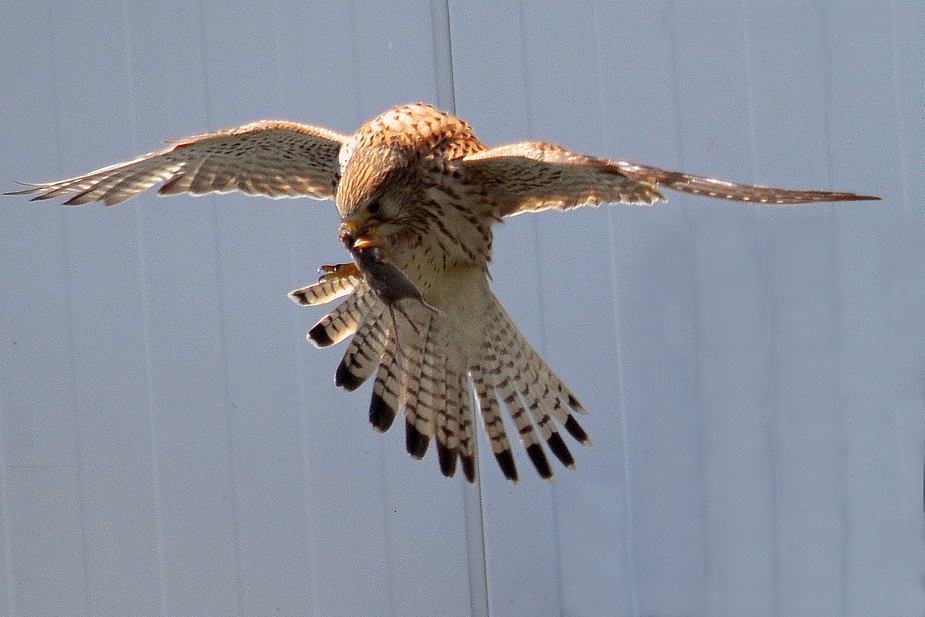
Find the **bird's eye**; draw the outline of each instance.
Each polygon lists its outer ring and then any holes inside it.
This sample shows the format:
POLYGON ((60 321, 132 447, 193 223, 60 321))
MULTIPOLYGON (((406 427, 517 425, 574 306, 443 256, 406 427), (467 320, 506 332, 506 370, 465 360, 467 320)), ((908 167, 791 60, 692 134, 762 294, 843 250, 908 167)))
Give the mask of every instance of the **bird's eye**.
POLYGON ((378 214, 381 210, 381 203, 378 201, 374 201, 369 204, 367 209, 368 213, 372 215, 378 214))

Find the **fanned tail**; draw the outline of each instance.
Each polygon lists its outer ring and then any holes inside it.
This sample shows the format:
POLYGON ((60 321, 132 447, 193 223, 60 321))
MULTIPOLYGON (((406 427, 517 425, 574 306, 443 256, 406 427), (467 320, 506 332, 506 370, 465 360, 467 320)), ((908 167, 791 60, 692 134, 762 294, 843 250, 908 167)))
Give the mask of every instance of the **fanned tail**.
POLYGON ((571 412, 586 414, 585 410, 574 396, 527 341, 495 297, 491 293, 481 366, 472 368, 474 376, 479 369, 483 379, 474 381, 487 432, 497 459, 508 479, 516 481, 517 473, 500 417, 496 420, 498 400, 502 401, 516 428, 520 441, 540 476, 549 480, 553 474, 540 440, 545 441, 550 450, 566 468, 575 468, 574 458, 557 430, 557 423, 562 426, 581 444, 591 446, 591 441, 571 412))
MULTIPOLYGON (((558 429, 562 427, 581 444, 590 445, 590 440, 574 416, 586 413, 581 404, 524 338, 488 287, 484 272, 471 272, 455 282, 454 297, 462 293, 469 303, 443 302, 437 293, 433 303, 441 309, 438 313, 411 297, 399 300, 400 305, 388 307, 361 280, 351 295, 310 330, 309 339, 319 346, 327 346, 354 335, 335 374, 336 385, 353 391, 375 374, 369 411, 370 421, 377 431, 386 432, 399 415, 404 415, 407 451, 415 458, 423 458, 434 439, 441 473, 451 478, 460 466, 468 482, 476 478, 475 439, 473 432, 473 412, 478 411, 495 458, 508 481, 517 482, 518 474, 504 416, 508 416, 531 462, 543 479, 552 478, 553 471, 544 446, 567 468, 575 467, 575 460, 558 429)), ((321 281, 315 290, 304 292, 306 298, 341 296, 341 281, 321 281)))

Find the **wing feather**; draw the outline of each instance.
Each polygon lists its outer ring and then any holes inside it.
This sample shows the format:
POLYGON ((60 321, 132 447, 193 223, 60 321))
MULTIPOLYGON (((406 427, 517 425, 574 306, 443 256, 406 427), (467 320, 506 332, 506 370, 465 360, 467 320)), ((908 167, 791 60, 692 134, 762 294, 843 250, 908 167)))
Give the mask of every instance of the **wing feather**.
POLYGON ((584 205, 597 205, 610 202, 650 205, 662 197, 651 183, 628 177, 608 161, 572 152, 551 144, 527 142, 492 149, 467 156, 460 163, 472 183, 484 191, 495 216, 501 217, 551 208, 567 209, 584 205))
POLYGON ((492 149, 468 155, 459 163, 468 176, 471 184, 479 189, 491 215, 501 217, 551 208, 567 209, 579 206, 618 203, 650 205, 664 197, 657 189, 661 187, 702 196, 738 201, 780 205, 840 201, 873 200, 880 198, 852 193, 809 190, 792 190, 742 184, 621 161, 612 161, 571 152, 558 146, 536 142, 526 142, 492 149))
POLYGON ((172 142, 169 148, 150 153, 130 161, 103 168, 78 177, 55 182, 30 185, 26 189, 9 193, 19 195, 34 194, 33 201, 73 195, 64 204, 77 205, 99 201, 111 206, 122 203, 160 181, 165 182, 158 192, 165 195, 239 191, 273 198, 303 196, 325 199, 333 197, 339 173, 338 153, 346 137, 323 128, 278 121, 261 121, 233 129, 204 134, 172 142))
POLYGON ((879 200, 879 197, 842 192, 811 190, 793 190, 737 183, 685 173, 671 171, 655 167, 625 162, 611 163, 628 177, 665 187, 676 191, 714 198, 771 205, 789 205, 822 202, 879 200))

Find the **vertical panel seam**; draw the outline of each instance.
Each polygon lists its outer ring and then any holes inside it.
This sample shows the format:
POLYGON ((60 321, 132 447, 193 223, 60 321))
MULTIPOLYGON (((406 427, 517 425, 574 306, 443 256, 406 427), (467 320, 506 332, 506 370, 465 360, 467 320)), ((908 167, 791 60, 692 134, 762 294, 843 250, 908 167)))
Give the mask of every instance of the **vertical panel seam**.
POLYGON ((431 0, 431 12, 435 75, 436 101, 438 107, 449 111, 454 114, 456 113, 455 86, 452 45, 452 31, 449 8, 449 0, 431 0))
MULTIPOLYGON (((610 260, 611 300, 613 311, 614 352, 616 368, 616 401, 619 426, 618 430, 621 441, 623 496, 625 506, 624 537, 624 548, 627 567, 627 585, 630 595, 630 609, 633 617, 640 615, 638 590, 635 527, 636 514, 631 481, 630 462, 629 424, 626 400, 626 382, 624 349, 621 324, 619 283, 621 279, 617 259, 617 235, 615 223, 616 214, 614 208, 608 208, 607 213, 610 260)), ((601 56, 601 47, 603 38, 599 1, 594 3, 595 45, 597 52, 596 72, 598 95, 598 107, 602 131, 609 125, 605 117, 606 106, 603 97, 603 60, 601 56)))
MULTIPOLYGON (((765 428, 768 463, 770 467, 769 492, 771 526, 771 556, 772 562, 770 570, 771 604, 772 614, 779 615, 781 610, 779 576, 780 561, 778 536, 779 532, 777 509, 777 469, 774 445, 777 437, 776 430, 774 398, 776 390, 776 369, 775 356, 772 350, 773 332, 773 312, 768 261, 768 219, 763 208, 753 206, 757 251, 758 251, 756 268, 761 295, 760 299, 764 307, 762 314, 763 340, 763 355, 761 365, 764 372, 760 397, 761 411, 765 428)), ((743 59, 747 94, 746 98, 748 125, 748 133, 752 182, 757 184, 760 180, 760 168, 757 150, 758 136, 755 96, 755 85, 752 62, 753 50, 748 15, 748 0, 740 0, 739 17, 744 50, 743 59)))
POLYGON ((7 457, 5 424, 6 414, 11 410, 5 409, 4 404, 7 400, 5 390, 0 397, 0 525, 2 525, 3 551, 4 569, 6 589, 6 598, 5 605, 8 617, 16 617, 16 599, 15 578, 13 574, 13 556, 12 543, 9 486, 9 478, 7 472, 7 457))
MULTIPOLYGON (((702 343, 701 302, 698 281, 700 277, 700 267, 697 248, 698 238, 697 219, 691 216, 690 209, 685 204, 687 197, 682 195, 681 218, 690 231, 687 235, 690 239, 689 244, 691 264, 695 279, 691 286, 692 321, 691 328, 693 335, 694 351, 692 360, 695 379, 694 391, 695 403, 694 411, 698 417, 696 440, 698 469, 700 480, 700 511, 702 538, 700 549, 703 556, 703 577, 709 587, 712 565, 708 548, 710 544, 710 528, 708 524, 707 483, 705 464, 704 410, 703 393, 702 343)), ((674 0, 669 0, 666 6, 666 26, 670 43, 670 72, 672 96, 675 113, 675 129, 679 169, 686 168, 684 150, 682 107, 680 96, 680 84, 681 80, 679 64, 678 33, 674 0)), ((705 609, 707 613, 711 612, 709 591, 705 589, 705 609)))
MULTIPOLYGON (((161 615, 168 615, 166 584, 166 558, 164 540, 164 522, 160 490, 161 488, 159 463, 157 453, 157 437, 151 335, 151 308, 145 268, 146 262, 146 245, 144 239, 144 230, 140 208, 134 208, 134 214, 136 233, 136 263, 141 297, 143 354, 145 376, 148 435, 150 448, 151 466, 151 482, 154 504, 154 535, 158 574, 157 578, 159 611, 161 615)), ((122 14, 123 41, 125 57, 126 85, 131 133, 130 138, 133 153, 137 148, 137 119, 136 93, 134 87, 134 65, 130 32, 131 17, 129 0, 123 0, 122 14)))
MULTIPOLYGON (((840 459, 837 466, 843 471, 840 477, 841 487, 841 542, 839 614, 848 614, 849 600, 850 562, 849 550, 851 537, 849 528, 850 514, 850 500, 847 493, 848 479, 848 465, 847 440, 850 432, 848 426, 849 420, 845 415, 846 404, 837 406, 843 410, 838 428, 839 451, 840 459)), ((834 164, 833 157, 832 114, 833 90, 831 74, 833 69, 832 46, 828 23, 829 18, 824 2, 820 2, 820 30, 823 70, 823 126, 826 149, 826 173, 829 187, 833 186, 833 174, 834 164)), ((840 277, 836 277, 834 284, 835 297, 840 299, 835 308, 835 327, 837 331, 843 331, 845 324, 845 316, 840 306, 844 301, 844 289, 839 288, 840 277)), ((836 211, 832 228, 834 237, 833 243, 835 251, 834 264, 843 263, 840 227, 840 218, 836 211)), ((838 353, 838 371, 844 375, 850 370, 846 354, 838 353)), ((840 400, 846 396, 840 387, 835 397, 840 400)), ((845 349, 836 349, 843 353, 845 349)), ((840 343, 844 337, 839 337, 840 343)))
MULTIPOLYGON (((234 593, 234 601, 238 615, 244 615, 243 576, 241 557, 241 544, 234 435, 233 400, 231 393, 230 370, 227 345, 228 321, 223 292, 225 284, 221 246, 220 218, 214 196, 210 197, 212 233, 215 241, 213 260, 216 276, 216 292, 215 297, 217 320, 220 325, 219 347, 221 356, 223 403, 222 407, 224 419, 225 441, 227 452, 229 503, 231 523, 231 540, 232 562, 235 580, 234 593)), ((199 0, 197 4, 199 24, 200 46, 203 75, 203 94, 206 119, 211 123, 210 69, 208 51, 205 0, 199 0)))
MULTIPOLYGON (((475 439, 476 480, 473 487, 464 486, 462 490, 470 589, 470 612, 475 617, 489 617, 491 610, 488 575, 487 540, 485 529, 485 499, 480 467, 478 463, 477 439, 475 439)), ((455 78, 453 59, 452 19, 448 0, 431 0, 431 10, 433 31, 436 98, 438 107, 448 110, 455 115, 456 111, 455 78)), ((470 414, 478 408, 473 399, 470 414)), ((469 376, 469 392, 473 392, 469 376)))
MULTIPOLYGON (((77 400, 75 344, 74 332, 73 287, 72 273, 68 257, 69 249, 69 228, 67 216, 62 209, 60 217, 61 235, 62 277, 64 281, 64 295, 67 318, 67 326, 66 337, 67 341, 68 373, 67 382, 69 409, 74 425, 75 454, 77 473, 77 498, 79 503, 78 526, 81 560, 82 607, 85 615, 91 615, 90 588, 88 561, 89 552, 87 534, 86 492, 84 485, 84 466, 82 458, 81 425, 77 400)), ((56 157, 56 166, 60 175, 62 167, 62 136, 61 105, 58 85, 57 54, 54 36, 49 36, 52 94, 53 102, 56 157)), ((56 32, 53 3, 46 2, 48 32, 52 33, 56 32)))
POLYGON ((901 182, 901 190, 903 206, 903 214, 907 217, 911 217, 912 211, 909 196, 908 156, 904 138, 905 134, 905 125, 902 112, 903 91, 902 84, 902 72, 900 68, 900 44, 899 21, 895 0, 889 3, 890 9, 891 33, 891 55, 894 107, 895 123, 894 122, 899 171, 901 182))

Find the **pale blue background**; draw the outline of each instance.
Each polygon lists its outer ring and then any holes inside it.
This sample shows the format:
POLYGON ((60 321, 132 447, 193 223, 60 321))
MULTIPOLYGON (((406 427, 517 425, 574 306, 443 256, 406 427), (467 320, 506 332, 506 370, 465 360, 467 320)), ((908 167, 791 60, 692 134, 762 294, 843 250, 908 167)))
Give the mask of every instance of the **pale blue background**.
POLYGON ((433 452, 421 463, 406 456, 401 430, 378 436, 367 423, 368 387, 350 395, 333 387, 333 372, 344 348, 316 351, 303 336, 323 312, 295 307, 284 294, 314 279, 316 267, 348 258, 336 240, 337 215, 329 202, 221 197, 159 199, 149 194, 112 210, 1 198, 0 221, 0 614, 12 616, 125 615, 390 615, 921 616, 924 612, 923 445, 925 430, 925 8, 918 2, 671 3, 364 1, 349 2, 7 1, 0 2, 0 188, 75 175, 155 149, 161 141, 265 118, 291 119, 348 132, 394 104, 423 100, 455 108, 489 146, 529 139, 552 141, 582 152, 774 186, 846 190, 882 195, 884 202, 769 209, 679 196, 651 209, 616 207, 518 217, 498 228, 493 287, 528 337, 592 412, 584 423, 596 446, 575 449, 579 469, 543 484, 518 452, 524 480, 512 488, 487 459, 478 490, 440 476, 433 452))

